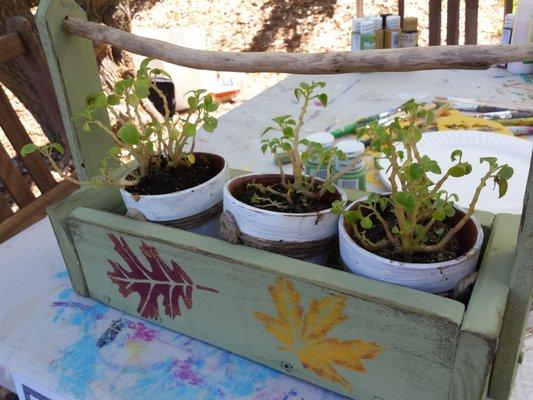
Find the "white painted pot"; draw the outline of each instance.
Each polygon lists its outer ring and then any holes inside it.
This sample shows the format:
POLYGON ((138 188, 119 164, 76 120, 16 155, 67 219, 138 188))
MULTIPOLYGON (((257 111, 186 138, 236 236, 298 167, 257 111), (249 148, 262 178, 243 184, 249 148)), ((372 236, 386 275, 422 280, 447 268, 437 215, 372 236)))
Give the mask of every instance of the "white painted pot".
MULTIPOLYGON (((220 156, 208 153, 194 153, 197 155, 204 155, 214 164, 220 168, 220 172, 210 180, 199 185, 188 189, 172 193, 157 195, 142 195, 134 197, 130 192, 120 188, 120 192, 129 213, 134 215, 140 212, 148 221, 164 223, 166 222, 180 220, 194 216, 214 207, 222 201, 222 191, 225 184, 230 178, 229 167, 226 161, 220 156)), ((217 220, 213 224, 216 231, 217 220)))
MULTIPOLYGON (((371 253, 354 241, 348 232, 348 227, 343 218, 339 219, 339 237, 340 255, 345 265, 353 272, 359 275, 432 293, 443 293, 454 289, 459 281, 475 270, 483 241, 483 230, 478 221, 473 216, 458 234, 463 236, 460 240, 471 241, 470 250, 460 257, 445 262, 429 263, 409 263, 390 260, 371 253), (475 232, 472 236, 468 231, 475 232)), ((357 204, 353 203, 350 208, 357 204)), ((461 209, 456 210, 462 213, 461 209)))
MULTIPOLYGON (((240 232, 244 236, 281 244, 294 243, 301 243, 321 241, 331 238, 335 239, 338 232, 338 221, 339 217, 335 215, 328 209, 315 213, 285 213, 266 210, 254 207, 238 200, 234 195, 240 188, 244 188, 248 183, 257 182, 267 185, 280 182, 280 174, 251 174, 231 179, 224 187, 224 212, 229 211, 233 216, 240 232)), ((337 193, 330 195, 336 199, 346 200, 346 194, 337 186, 337 193)), ((323 262, 324 257, 320 256, 305 259, 316 262, 323 262)), ((243 239, 245 244, 254 245, 243 239)))

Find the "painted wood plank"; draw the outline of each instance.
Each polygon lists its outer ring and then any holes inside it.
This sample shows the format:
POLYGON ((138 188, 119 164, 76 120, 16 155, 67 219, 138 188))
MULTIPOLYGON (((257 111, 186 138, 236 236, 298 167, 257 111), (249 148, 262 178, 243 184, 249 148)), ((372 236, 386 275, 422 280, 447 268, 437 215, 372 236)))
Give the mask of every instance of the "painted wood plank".
POLYGON ((495 218, 490 237, 483 258, 475 285, 462 323, 452 389, 453 399, 484 399, 486 388, 495 354, 502 325, 509 289, 508 285, 510 266, 513 265, 520 217, 512 214, 498 214, 495 218))
POLYGON ((478 18, 479 4, 479 0, 465 0, 465 45, 473 45, 477 44, 478 30, 478 18))
POLYGON ((442 14, 442 0, 429 0, 429 46, 440 46, 441 42, 441 36, 442 14))
POLYGON ((510 272, 510 290, 504 317, 503 326, 501 332, 499 345, 494 364, 489 393, 495 400, 509 399, 518 364, 518 361, 522 347, 528 316, 532 306, 533 290, 533 263, 531 250, 533 246, 533 162, 532 159, 529 175, 520 229, 518 236, 517 249, 513 267, 510 272))
POLYGON ((51 174, 49 168, 45 162, 43 157, 40 153, 35 153, 22 157, 21 152, 22 146, 33 142, 19 119, 8 98, 1 87, 0 89, 0 126, 11 144, 32 177, 35 183, 41 192, 45 192, 53 188, 57 183, 51 174))
POLYGON ((459 45, 459 20, 460 4, 460 0, 448 0, 447 5, 447 30, 446 45, 459 45))
POLYGON ((13 163, 9 155, 1 143, 0 145, 0 178, 19 207, 21 208, 31 203, 35 198, 35 197, 29 187, 29 185, 13 163))
MULTIPOLYGON (((450 385, 460 323, 463 316, 463 305, 452 300, 413 290, 366 279, 347 273, 207 237, 150 223, 144 223, 116 215, 78 207, 67 221, 79 256, 91 296, 126 312, 148 318, 157 323, 240 354, 264 364, 358 399, 392 398, 426 399, 447 399, 450 385), (308 348, 302 353, 277 350, 289 341, 283 332, 272 328, 267 332, 255 312, 271 315, 277 313, 268 287, 276 287, 284 279, 298 291, 304 311, 337 299, 343 304, 342 310, 347 319, 341 318, 327 330, 328 343, 338 343, 353 339, 376 344, 374 357, 363 361, 365 373, 335 366, 343 376, 336 384, 318 375, 310 368, 332 356, 329 348, 308 348), (138 294, 123 297, 108 275, 119 264, 129 269, 119 252, 128 259, 135 253, 141 263, 147 263, 139 250, 143 243, 144 253, 170 265, 172 259, 188 276, 184 281, 191 283, 192 297, 173 302, 166 312, 174 311, 177 304, 181 305, 180 316, 171 317, 165 313, 165 307, 140 305, 138 294)), ((281 296, 294 306, 294 297, 281 296)))
MULTIPOLYGON (((39 5, 36 20, 40 37, 50 70, 66 133, 79 178, 85 180, 98 174, 101 160, 112 146, 112 139, 104 132, 94 127, 89 133, 82 130, 82 120, 72 118, 85 108, 85 101, 88 95, 102 90, 92 43, 88 40, 65 33, 61 27, 63 20, 68 16, 73 16, 86 21, 85 12, 78 6, 74 0, 42 0, 39 5)), ((109 126, 108 114, 102 112, 96 116, 103 124, 109 126)))

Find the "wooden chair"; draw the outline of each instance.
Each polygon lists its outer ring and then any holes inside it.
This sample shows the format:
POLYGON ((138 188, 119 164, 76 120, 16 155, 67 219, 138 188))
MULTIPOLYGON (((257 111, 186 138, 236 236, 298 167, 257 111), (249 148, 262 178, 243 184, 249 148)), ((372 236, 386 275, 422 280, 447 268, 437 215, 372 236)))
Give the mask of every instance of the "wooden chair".
MULTIPOLYGON (((443 0, 429 0, 429 46, 441 45, 442 9, 443 0)), ((479 0, 465 0, 465 44, 477 44, 478 22, 479 0)), ((459 44, 459 13, 461 0, 447 0, 447 14, 446 45, 455 45, 459 44)), ((513 7, 513 0, 504 0, 504 15, 511 12, 513 7)), ((405 4, 404 0, 398 0, 398 13, 403 19, 405 12, 405 4)), ((357 0, 357 15, 363 15, 363 0, 357 0)))
MULTIPOLYGON (((14 213, 4 195, 0 191, 0 243, 36 222, 45 216, 45 208, 52 203, 58 201, 74 191, 78 187, 70 182, 56 182, 43 158, 38 154, 32 154, 22 158, 20 152, 24 145, 31 142, 31 138, 24 128, 4 91, 0 87, 0 126, 34 182, 43 195, 36 197, 31 190, 31 185, 14 164, 4 146, 0 144, 0 179, 19 208, 18 212, 14 213)), ((29 76, 41 101, 46 103, 58 131, 62 132, 63 128, 57 102, 44 56, 28 21, 20 17, 15 17, 8 21, 8 27, 9 33, 0 37, 0 62, 5 62, 16 58, 29 76)))

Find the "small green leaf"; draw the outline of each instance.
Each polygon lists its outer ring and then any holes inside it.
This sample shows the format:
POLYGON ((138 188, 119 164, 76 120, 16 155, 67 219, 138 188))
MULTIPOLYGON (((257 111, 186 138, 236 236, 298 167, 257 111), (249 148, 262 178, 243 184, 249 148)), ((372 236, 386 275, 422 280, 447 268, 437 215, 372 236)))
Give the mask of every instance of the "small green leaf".
POLYGON ((113 106, 117 105, 120 103, 120 99, 117 95, 113 94, 107 96, 107 101, 108 105, 113 106))
POLYGON ((368 217, 363 217, 360 222, 361 227, 365 229, 369 229, 372 228, 373 224, 370 218, 368 217))
POLYGON ((400 233, 400 231, 398 227, 399 226, 394 226, 391 228, 391 232, 396 235, 400 233))
POLYGON ((405 192, 399 192, 394 195, 395 200, 401 205, 404 207, 407 212, 413 212, 416 206, 416 201, 414 197, 411 193, 405 192))
POLYGON ((216 129, 218 124, 218 120, 216 118, 209 116, 208 116, 204 118, 204 122, 203 127, 206 131, 211 133, 212 132, 216 129))
POLYGON ((513 168, 506 164, 501 167, 501 168, 498 172, 497 177, 503 180, 507 180, 511 178, 513 176, 514 172, 513 168))
POLYGON ((498 179, 499 194, 499 198, 502 198, 506 193, 508 189, 508 184, 507 180, 500 179, 499 181, 498 179))
POLYGON ((87 97, 86 102, 87 106, 91 106, 97 108, 103 108, 107 106, 107 96, 102 92, 98 93, 94 93, 92 94, 87 97))
POLYGON ((50 148, 55 150, 62 155, 64 154, 64 149, 62 145, 58 143, 51 143, 50 146, 50 148))
POLYGON ((140 136, 138 131, 133 125, 129 124, 128 124, 124 126, 118 131, 118 136, 122 142, 127 144, 134 145, 138 144, 139 142, 139 136, 140 136))
POLYGON ((425 172, 423 167, 418 163, 412 163, 408 168, 408 173, 411 179, 416 180, 417 180, 423 177, 425 172))
POLYGON ((282 131, 283 136, 288 139, 294 137, 294 129, 291 127, 284 127, 282 131))
POLYGON ((432 214, 432 218, 433 218, 437 221, 442 221, 446 218, 446 214, 443 209, 437 209, 439 210, 435 210, 432 214))
POLYGON ((495 165, 497 162, 497 158, 495 157, 483 157, 481 158, 480 159, 480 163, 487 162, 491 166, 495 165))
POLYGON ((139 69, 146 69, 148 65, 153 59, 154 58, 148 57, 144 59, 143 60, 140 65, 139 69))
POLYGON ((323 107, 327 107, 328 102, 328 98, 327 94, 323 93, 318 95, 315 97, 319 100, 323 107))
POLYGON ((461 150, 457 149, 453 151, 451 155, 451 161, 456 161, 454 160, 458 159, 460 160, 463 154, 461 150))
POLYGON ((134 107, 137 107, 139 104, 139 97, 135 94, 132 93, 128 93, 126 96, 126 102, 130 105, 134 107))
POLYGON ((150 93, 150 87, 148 79, 138 79, 134 84, 135 92, 136 96, 140 99, 144 98, 148 98, 150 93))
POLYGON ((187 137, 191 137, 196 135, 196 125, 193 124, 189 122, 185 122, 183 128, 183 134, 187 137))
POLYGON ((38 150, 39 150, 39 146, 38 146, 33 143, 29 143, 25 145, 24 145, 20 151, 21 155, 24 157, 38 150))

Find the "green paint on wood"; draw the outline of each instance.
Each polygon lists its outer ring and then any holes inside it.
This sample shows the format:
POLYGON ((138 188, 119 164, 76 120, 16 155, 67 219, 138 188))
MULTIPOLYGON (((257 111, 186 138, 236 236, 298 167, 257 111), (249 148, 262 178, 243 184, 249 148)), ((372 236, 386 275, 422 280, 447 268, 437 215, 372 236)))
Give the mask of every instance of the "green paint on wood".
POLYGON ((491 368, 501 328, 509 290, 508 283, 508 276, 514 257, 519 224, 519 216, 507 214, 498 214, 495 218, 490 237, 483 258, 475 285, 462 323, 451 391, 453 400, 484 399, 491 368))
POLYGON ((532 160, 529 175, 520 230, 518 237, 516 256, 510 272, 510 290, 504 317, 500 338, 489 389, 489 395, 496 400, 504 400, 510 397, 513 383, 518 366, 518 360, 522 349, 522 345, 527 324, 527 319, 532 306, 533 290, 533 262, 532 258, 533 238, 533 158, 532 160))
POLYGON ((180 299, 181 315, 171 318, 163 307, 159 308, 156 323, 219 346, 280 370, 289 363, 293 368, 290 374, 358 399, 393 398, 426 399, 448 399, 460 323, 463 316, 463 305, 454 301, 425 293, 379 282, 297 260, 150 223, 144 223, 108 213, 82 208, 72 211, 68 222, 87 282, 91 297, 134 315, 143 315, 142 298, 135 292, 124 298, 107 274, 113 270, 112 262, 128 268, 109 237, 109 233, 123 239, 145 266, 147 261, 140 250, 143 242, 146 255, 154 254, 151 248, 155 249, 160 260, 168 265, 173 261, 185 272, 194 286, 190 300, 180 299), (330 330, 331 337, 341 340, 359 339, 380 344, 382 351, 379 356, 365 363, 366 373, 358 373, 339 367, 339 371, 349 383, 353 390, 321 378, 303 365, 295 353, 278 351, 279 343, 273 335, 268 334, 252 313, 258 311, 273 315, 277 312, 272 303, 268 289, 281 275, 290 281, 298 291, 302 304, 307 309, 313 300, 335 295, 345 298, 344 314, 348 319, 330 330))
MULTIPOLYGON (((40 38, 49 66, 65 129, 75 164, 77 173, 81 180, 85 180, 99 173, 100 161, 107 153, 113 144, 112 139, 104 132, 94 127, 90 132, 83 132, 81 119, 73 120, 73 117, 85 108, 85 100, 89 94, 102 91, 99 75, 99 71, 94 54, 92 41, 63 32, 62 23, 66 17, 72 16, 86 21, 86 13, 72 0, 41 0, 38 9, 36 20, 40 38)), ((109 120, 106 112, 102 112, 97 116, 104 125, 109 126, 109 120)))

